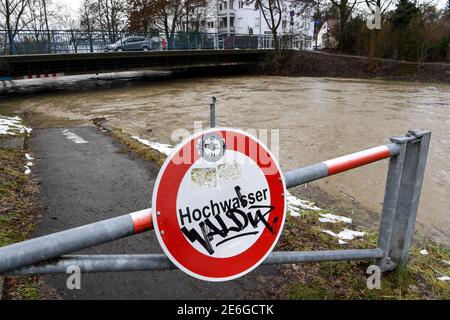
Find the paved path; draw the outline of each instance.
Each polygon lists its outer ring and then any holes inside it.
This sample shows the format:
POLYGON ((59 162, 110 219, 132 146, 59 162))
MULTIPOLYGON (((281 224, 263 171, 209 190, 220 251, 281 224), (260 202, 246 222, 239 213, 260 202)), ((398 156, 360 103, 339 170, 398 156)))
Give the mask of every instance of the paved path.
MULTIPOLYGON (((32 150, 38 160, 34 170, 41 184, 41 197, 44 207, 43 219, 35 234, 37 236, 51 233, 144 209, 151 207, 151 191, 159 169, 153 164, 142 160, 127 152, 122 145, 93 127, 78 127, 63 129, 41 129, 34 132, 31 142, 32 150)), ((274 267, 260 267, 257 271, 246 277, 226 284, 216 284, 197 281, 179 271, 91 274, 82 276, 82 290, 72 292, 66 288, 67 275, 44 276, 46 286, 55 290, 62 299, 213 299, 268 298, 267 293, 270 288, 263 288, 258 280, 267 276, 277 276, 279 270, 274 267)), ((151 232, 86 250, 82 254, 125 254, 160 253, 161 250, 154 234, 151 232)))

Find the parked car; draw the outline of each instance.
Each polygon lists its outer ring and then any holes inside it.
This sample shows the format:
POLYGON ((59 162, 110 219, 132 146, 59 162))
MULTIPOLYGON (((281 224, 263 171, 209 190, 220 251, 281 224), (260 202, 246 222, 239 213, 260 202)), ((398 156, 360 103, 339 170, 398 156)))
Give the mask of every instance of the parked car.
POLYGON ((105 52, 114 51, 147 51, 152 49, 152 41, 149 39, 144 37, 140 37, 134 36, 135 37, 130 37, 122 39, 113 44, 107 45, 105 49, 105 52))

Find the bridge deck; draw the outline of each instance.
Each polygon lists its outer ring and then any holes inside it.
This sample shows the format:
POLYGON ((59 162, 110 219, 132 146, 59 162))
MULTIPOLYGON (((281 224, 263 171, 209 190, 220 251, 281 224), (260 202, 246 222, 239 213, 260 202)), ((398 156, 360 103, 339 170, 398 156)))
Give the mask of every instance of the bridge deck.
POLYGON ((62 54, 29 55, 11 56, 0 56, 0 75, 17 78, 39 74, 76 74, 95 73, 155 68, 159 68, 188 67, 206 65, 229 65, 252 64, 256 63, 261 60, 267 52, 266 50, 193 50, 189 51, 125 52, 102 53, 62 54))

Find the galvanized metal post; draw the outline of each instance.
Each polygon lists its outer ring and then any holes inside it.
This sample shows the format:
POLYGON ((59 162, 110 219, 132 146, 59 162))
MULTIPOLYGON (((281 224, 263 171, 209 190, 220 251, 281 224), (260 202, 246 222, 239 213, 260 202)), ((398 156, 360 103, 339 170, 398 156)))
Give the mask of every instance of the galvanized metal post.
POLYGON ((212 97, 212 102, 210 106, 210 126, 211 128, 215 128, 216 126, 216 104, 217 100, 216 97, 212 97))
POLYGON ((396 157, 391 157, 388 171, 384 202, 383 207, 379 231, 378 248, 382 249, 384 253, 383 257, 377 261, 378 266, 384 271, 388 271, 396 266, 390 260, 389 253, 395 217, 400 191, 401 183, 401 179, 403 171, 403 165, 405 156, 406 144, 406 136, 404 141, 396 140, 400 147, 400 152, 396 157))
POLYGON ((394 138, 390 140, 400 146, 400 153, 398 156, 391 158, 380 227, 378 247, 383 250, 384 254, 383 258, 379 259, 377 263, 383 271, 388 271, 398 267, 402 268, 406 266, 409 258, 409 252, 413 237, 426 163, 431 135, 431 132, 427 131, 412 130, 405 136, 394 138))
POLYGON ((400 194, 391 243, 391 249, 390 254, 393 261, 398 264, 399 268, 405 268, 409 259, 409 253, 413 238, 420 198, 426 166, 431 136, 431 132, 419 130, 410 130, 409 134, 417 139, 407 144, 400 194))

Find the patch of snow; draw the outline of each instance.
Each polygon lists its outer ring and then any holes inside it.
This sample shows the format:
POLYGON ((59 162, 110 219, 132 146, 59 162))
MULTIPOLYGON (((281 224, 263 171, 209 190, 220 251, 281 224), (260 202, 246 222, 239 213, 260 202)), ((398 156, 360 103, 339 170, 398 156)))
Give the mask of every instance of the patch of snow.
POLYGON ((155 142, 152 142, 148 140, 140 138, 136 136, 133 136, 132 138, 139 142, 156 150, 159 152, 168 156, 173 152, 174 148, 173 146, 167 144, 163 144, 155 142))
POLYGON ((24 174, 27 175, 31 174, 31 170, 30 167, 32 167, 34 165, 32 161, 30 161, 34 159, 27 153, 26 152, 25 157, 28 162, 27 163, 25 167, 24 165, 25 170, 24 174))
POLYGON ((448 276, 441 276, 443 277, 439 277, 438 280, 441 281, 450 281, 450 277, 448 276))
POLYGON ((367 233, 355 231, 347 229, 345 229, 338 234, 337 234, 332 231, 328 230, 322 230, 322 232, 326 233, 333 237, 337 238, 339 242, 339 244, 343 245, 348 243, 345 241, 350 241, 356 239, 354 238, 359 238, 364 237, 367 233))
POLYGON ((346 217, 334 215, 332 214, 320 214, 321 218, 319 218, 319 221, 322 223, 335 223, 342 222, 348 224, 352 224, 352 219, 346 217))
POLYGON ((446 260, 441 260, 444 264, 450 266, 450 261, 446 260))
POLYGON ((425 255, 429 255, 429 252, 428 251, 424 249, 425 250, 421 250, 420 253, 420 254, 425 255))
POLYGON ((76 144, 87 144, 88 142, 76 134, 66 129, 62 131, 62 134, 67 137, 67 139, 75 143, 76 144))
POLYGON ((292 217, 299 217, 301 213, 300 211, 303 210, 321 211, 321 209, 317 207, 313 204, 310 202, 303 200, 300 199, 287 192, 287 198, 288 210, 292 217))
POLYGON ((18 130, 21 134, 26 133, 31 133, 32 129, 27 127, 22 124, 22 119, 19 117, 12 117, 0 116, 0 135, 10 135, 15 136, 16 134, 11 130, 18 130))

